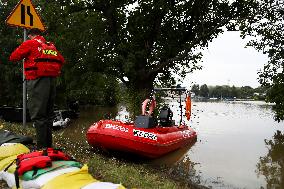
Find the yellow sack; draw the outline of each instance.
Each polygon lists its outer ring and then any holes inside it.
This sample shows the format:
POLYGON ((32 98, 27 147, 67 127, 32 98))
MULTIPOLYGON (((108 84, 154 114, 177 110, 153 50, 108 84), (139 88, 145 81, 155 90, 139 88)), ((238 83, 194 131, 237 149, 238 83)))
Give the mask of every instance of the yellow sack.
POLYGON ((86 165, 84 165, 80 170, 69 173, 64 174, 57 177, 51 180, 45 184, 42 188, 43 189, 79 189, 93 182, 97 182, 97 180, 92 177, 93 176, 88 173, 88 166, 86 165))
POLYGON ((18 143, 14 143, 16 144, 4 146, 0 146, 0 161, 8 157, 15 155, 17 155, 30 152, 30 151, 27 147, 22 144, 18 143))
POLYGON ((110 182, 95 182, 90 184, 86 186, 85 186, 82 188, 80 189, 107 189, 105 188, 110 189, 126 189, 123 185, 119 184, 115 184, 110 182))
POLYGON ((16 164, 15 160, 17 157, 17 155, 13 155, 13 156, 8 157, 0 161, 0 171, 5 169, 7 167, 14 161, 14 164, 9 167, 7 171, 10 173, 14 173, 14 172, 16 168, 16 164))

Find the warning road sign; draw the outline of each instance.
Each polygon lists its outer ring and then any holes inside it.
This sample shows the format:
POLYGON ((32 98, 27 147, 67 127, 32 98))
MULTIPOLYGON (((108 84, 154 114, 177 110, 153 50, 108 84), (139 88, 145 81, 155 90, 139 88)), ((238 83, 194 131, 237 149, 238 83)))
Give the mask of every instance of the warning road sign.
POLYGON ((42 21, 34 7, 31 1, 32 0, 21 0, 10 14, 6 20, 6 23, 9 25, 22 27, 30 29, 33 28, 37 28, 43 31, 45 30, 45 27, 42 21))

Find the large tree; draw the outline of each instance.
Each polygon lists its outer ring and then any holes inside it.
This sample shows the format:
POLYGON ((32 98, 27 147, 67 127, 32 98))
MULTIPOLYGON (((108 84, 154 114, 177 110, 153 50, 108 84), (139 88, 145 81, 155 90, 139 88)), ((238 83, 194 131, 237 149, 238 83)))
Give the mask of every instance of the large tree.
MULTIPOLYGON (((227 0, 182 0, 178 1, 172 0, 119 0, 113 1, 91 0, 79 0, 75 1, 57 0, 45 1, 33 0, 48 29, 49 34, 48 38, 54 41, 62 51, 69 64, 64 68, 65 76, 60 82, 72 90, 77 88, 72 85, 81 86, 90 91, 88 84, 101 75, 108 80, 108 75, 114 76, 124 83, 131 92, 132 96, 141 101, 153 89, 154 81, 159 80, 162 84, 171 85, 173 81, 172 72, 182 76, 200 67, 198 63, 201 57, 199 50, 207 47, 209 42, 223 32, 225 26, 229 27, 236 20, 246 18, 251 11, 255 3, 251 0, 236 0, 232 2, 227 0)), ((6 5, 9 0, 5 0, 6 5)))
POLYGON ((249 17, 249 19, 243 19, 240 23, 240 28, 242 32, 243 37, 248 36, 252 39, 248 45, 255 47, 258 50, 268 55, 269 61, 259 73, 259 80, 262 86, 269 88, 267 95, 267 102, 277 103, 273 108, 275 112, 275 119, 278 121, 284 120, 284 29, 284 0, 257 0, 258 5, 256 11, 252 13, 253 17, 249 17))
POLYGON ((156 78, 170 86, 172 79, 171 72, 175 72, 182 76, 194 70, 199 68, 198 62, 202 56, 197 49, 206 47, 210 41, 223 31, 224 27, 233 20, 242 18, 250 12, 251 1, 238 0, 232 3, 225 0, 183 0, 179 1, 169 0, 165 1, 159 0, 124 0, 108 1, 96 0, 92 1, 86 0, 68 2, 70 1, 53 1, 60 5, 56 6, 62 10, 57 13, 62 15, 60 20, 64 19, 63 24, 59 21, 54 21, 53 26, 51 23, 49 28, 65 28, 71 34, 63 38, 74 37, 74 41, 81 41, 79 44, 81 53, 76 60, 83 63, 84 67, 98 69, 98 67, 91 66, 95 63, 106 73, 114 75, 118 78, 135 94, 140 94, 147 95, 153 88, 153 83, 156 78), (70 32, 76 32, 78 33, 72 35, 70 32))

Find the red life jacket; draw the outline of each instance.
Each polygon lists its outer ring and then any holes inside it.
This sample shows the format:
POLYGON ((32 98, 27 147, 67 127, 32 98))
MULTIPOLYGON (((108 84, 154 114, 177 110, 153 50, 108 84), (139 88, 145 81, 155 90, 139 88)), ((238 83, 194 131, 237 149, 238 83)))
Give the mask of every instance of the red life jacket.
POLYGON ((43 153, 47 153, 48 157, 50 157, 53 161, 56 160, 66 160, 64 161, 74 160, 74 158, 69 156, 61 151, 61 150, 51 148, 47 148, 46 152, 44 149, 43 153))
MULTIPOLYGON (((42 168, 51 167, 52 165, 52 161, 50 157, 42 155, 42 152, 31 152, 33 153, 26 154, 22 154, 18 156, 17 155, 16 164, 17 166, 15 172, 14 171, 15 181, 17 189, 19 188, 19 176, 23 175, 25 172, 33 170, 34 172, 34 174, 36 174, 38 169, 42 168)), ((4 171, 8 170, 8 168, 13 164, 10 164, 4 171)))
MULTIPOLYGON (((47 148, 46 150, 40 151, 36 151, 25 154, 21 154, 17 156, 16 163, 17 166, 15 172, 14 172, 16 184, 17 188, 19 188, 19 176, 23 175, 25 172, 33 170, 35 175, 36 174, 38 169, 44 168, 52 166, 52 161, 55 160, 73 160, 75 159, 71 157, 59 150, 51 148, 47 148)), ((4 171, 7 171, 9 167, 13 164, 13 162, 7 167, 6 167, 4 171)))
POLYGON ((44 43, 39 40, 36 40, 39 42, 40 46, 39 45, 40 56, 34 59, 35 65, 36 66, 28 69, 34 70, 33 69, 36 71, 36 76, 39 77, 46 77, 44 76, 51 77, 56 77, 60 75, 64 59, 53 43, 49 42, 44 43))
POLYGON ((16 171, 19 176, 23 175, 26 172, 32 170, 36 171, 37 169, 44 168, 52 166, 52 161, 50 157, 46 156, 34 156, 32 157, 23 159, 19 161, 18 160, 20 159, 17 159, 17 166, 16 171))
POLYGON ((69 160, 73 160, 75 159, 66 154, 61 151, 62 150, 51 148, 47 148, 46 150, 30 152, 30 153, 18 155, 17 158, 17 163, 23 161, 23 160, 35 157, 42 156, 48 156, 52 161, 57 160, 63 160, 67 161, 69 160))
POLYGON ((51 43, 46 41, 43 36, 36 36, 34 39, 28 40, 24 42, 16 49, 12 52, 9 59, 14 62, 21 60, 25 58, 24 65, 25 79, 30 80, 38 79, 36 78, 43 76, 54 77, 59 76, 62 65, 65 61, 63 56, 57 51, 55 46, 51 43))

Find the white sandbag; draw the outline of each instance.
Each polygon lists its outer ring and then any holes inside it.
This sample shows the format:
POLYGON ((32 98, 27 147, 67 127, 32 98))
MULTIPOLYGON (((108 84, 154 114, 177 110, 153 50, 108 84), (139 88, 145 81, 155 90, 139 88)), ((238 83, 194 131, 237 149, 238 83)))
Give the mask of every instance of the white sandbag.
POLYGON ((9 146, 14 145, 19 143, 4 143, 0 146, 9 146))
POLYGON ((81 188, 82 189, 124 189, 124 187, 120 184, 116 184, 108 182, 95 182, 93 183, 92 183, 81 188))
POLYGON ((21 181, 21 183, 22 189, 38 189, 40 188, 49 181, 56 177, 66 173, 70 173, 71 172, 80 170, 80 168, 74 167, 68 167, 70 168, 65 168, 59 169, 49 172, 46 173, 40 176, 35 179, 27 181, 21 181))
POLYGON ((14 174, 8 172, 2 171, 0 173, 2 179, 0 179, 6 181, 7 185, 11 188, 15 186, 16 185, 15 182, 15 178, 14 174))
MULTIPOLYGON (((79 170, 79 168, 75 167, 69 167, 71 168, 66 168, 60 169, 47 173, 44 174, 33 180, 27 181, 20 181, 20 185, 22 189, 39 189, 45 184, 56 177, 61 175, 79 170)), ((125 189, 125 187, 124 186, 120 184, 116 184, 108 182, 94 182, 92 183, 87 185, 81 188, 82 189, 125 189)), ((2 171, 0 171, 0 180, 2 180, 6 181, 7 185, 11 188, 15 187, 15 179, 14 174, 2 171)))

